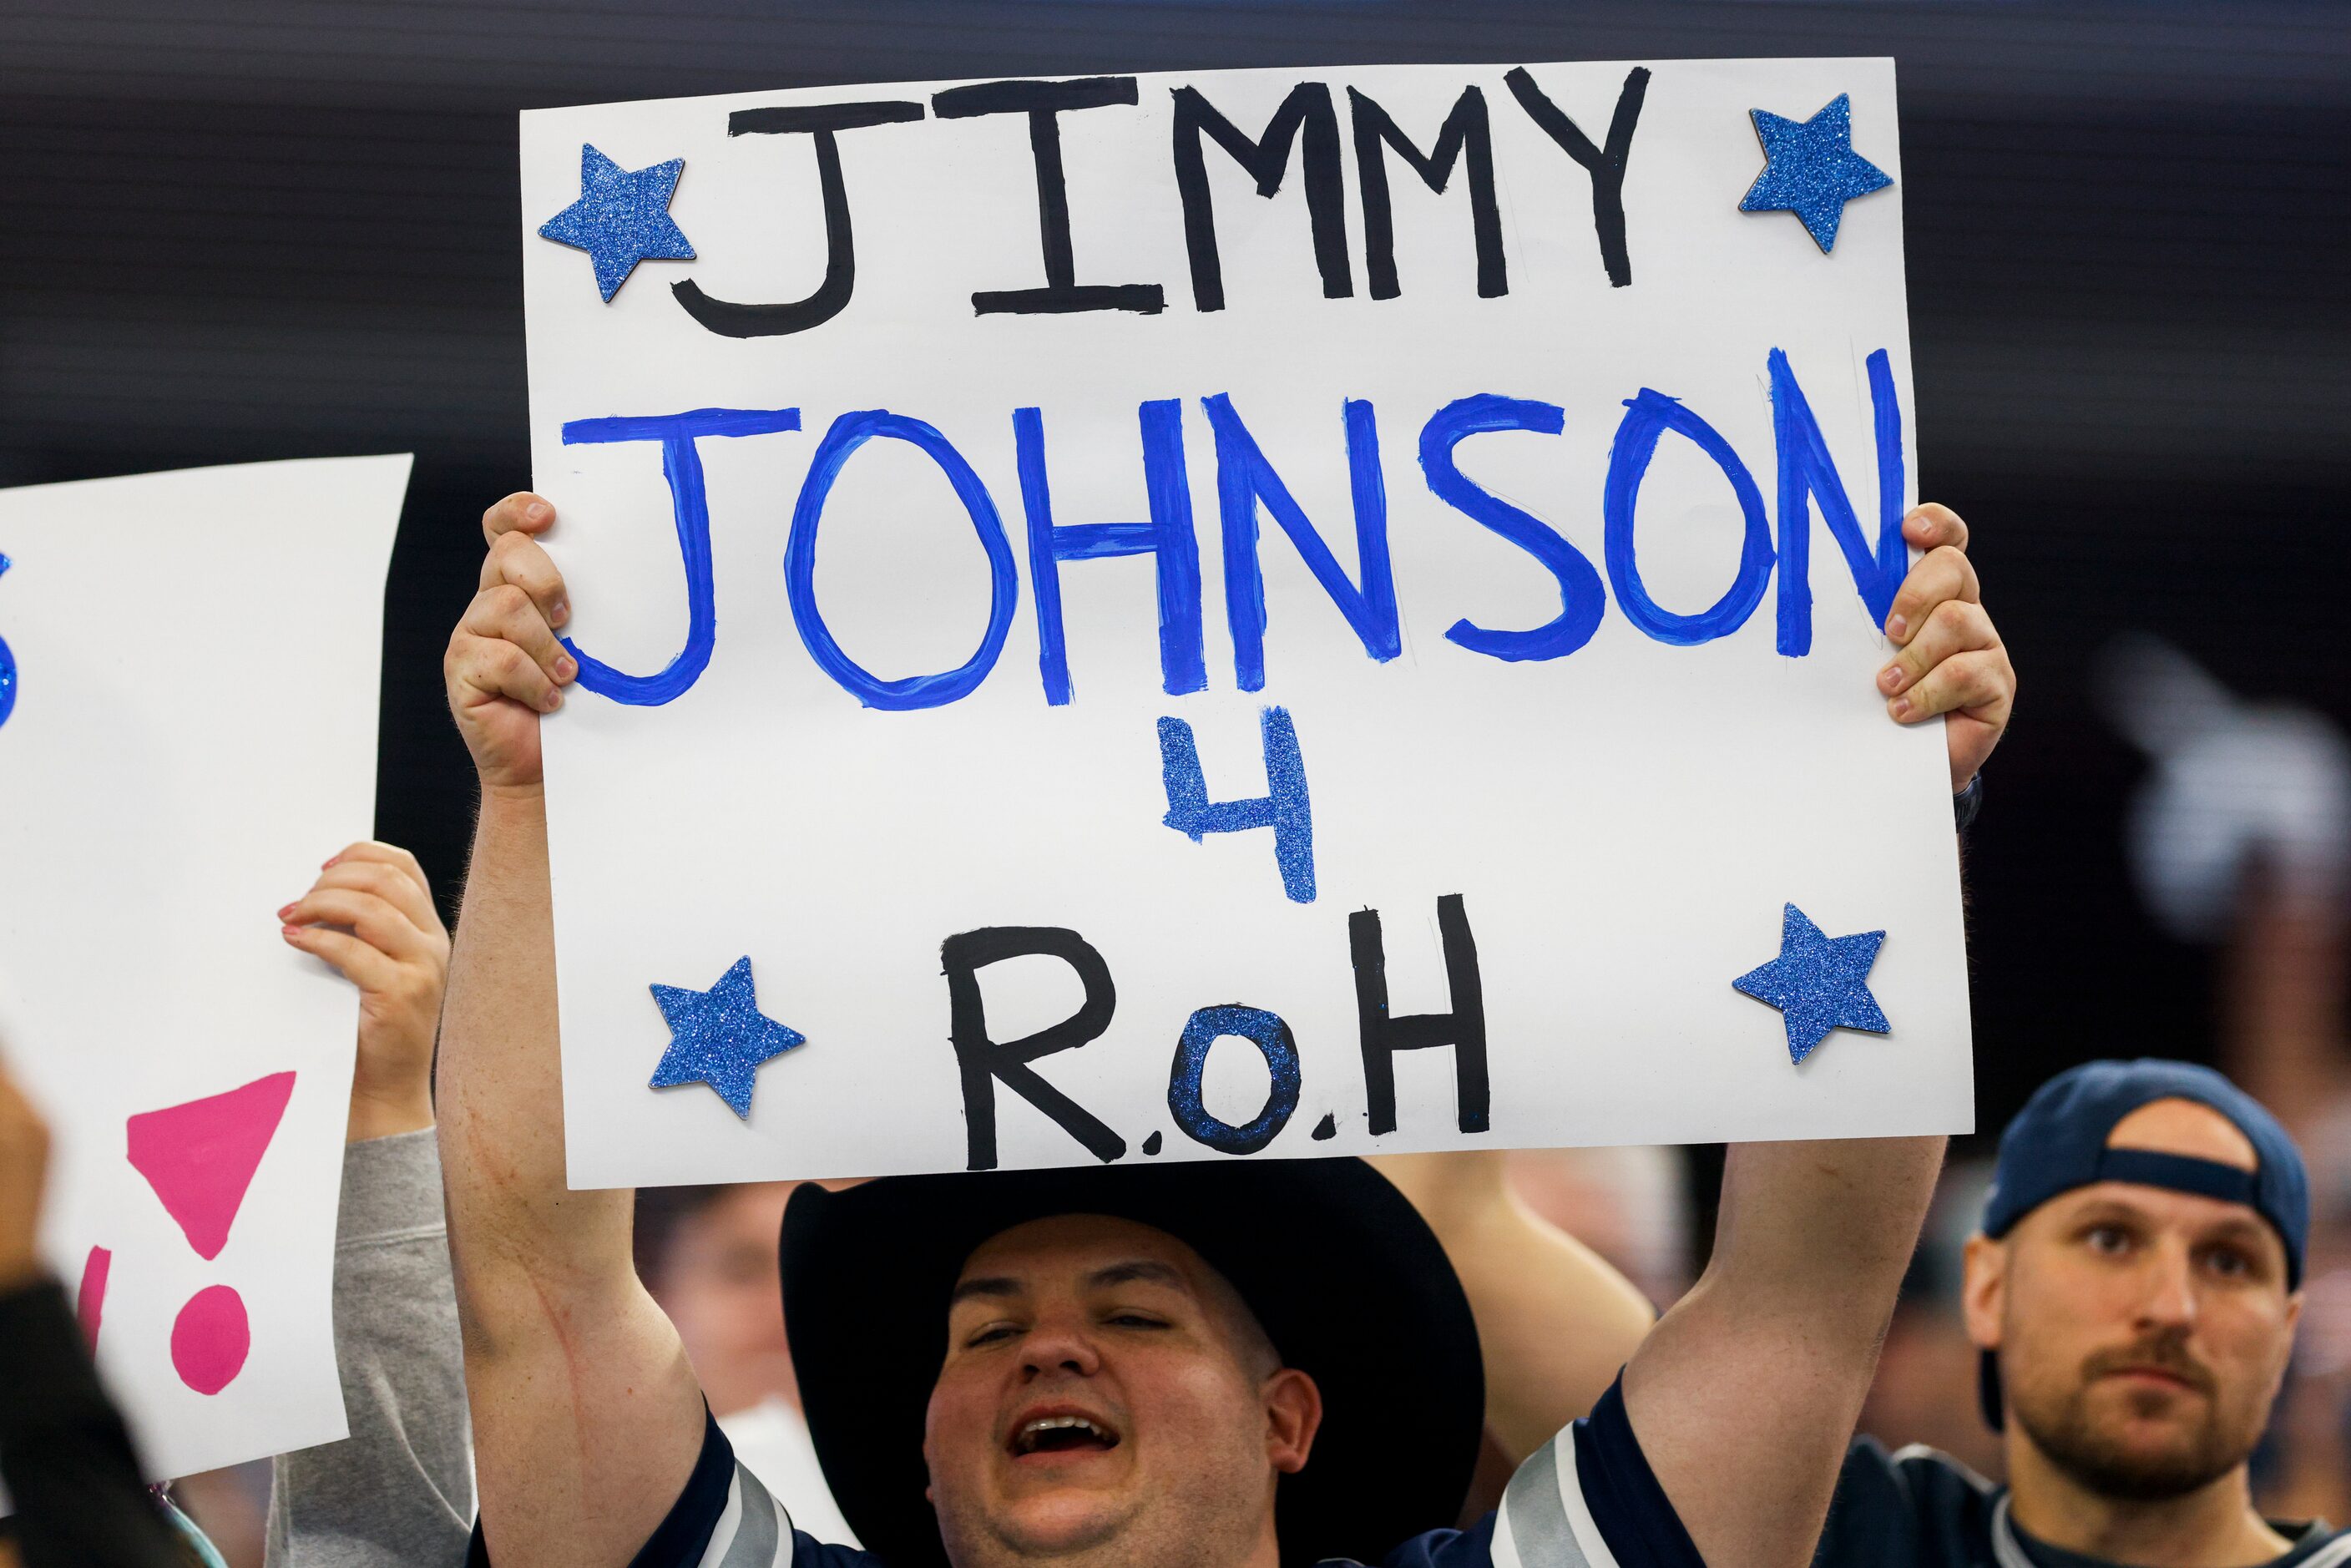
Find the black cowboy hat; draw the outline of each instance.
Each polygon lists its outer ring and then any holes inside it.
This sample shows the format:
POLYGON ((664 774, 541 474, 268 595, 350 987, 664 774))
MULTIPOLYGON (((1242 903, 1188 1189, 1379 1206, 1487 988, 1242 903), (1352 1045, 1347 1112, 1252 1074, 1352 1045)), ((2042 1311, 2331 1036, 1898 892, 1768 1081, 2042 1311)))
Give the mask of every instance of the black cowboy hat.
POLYGON ((1256 1314, 1286 1364, 1312 1375, 1324 1399, 1325 1416, 1306 1469, 1280 1481, 1276 1521, 1285 1565, 1348 1557, 1372 1562, 1416 1533, 1453 1524, 1464 1502, 1483 1430, 1483 1369, 1474 1319, 1443 1249, 1411 1204, 1368 1164, 1348 1158, 1165 1165, 882 1178, 841 1193, 804 1185, 789 1201, 779 1240, 784 1306, 803 1406, 822 1469, 843 1515, 863 1545, 894 1568, 945 1568, 946 1561, 922 1452, 926 1407, 944 1353, 949 1296, 967 1257, 987 1238, 1029 1220, 1061 1214, 1102 1214, 1146 1224, 1183 1240, 1229 1281, 1256 1314))

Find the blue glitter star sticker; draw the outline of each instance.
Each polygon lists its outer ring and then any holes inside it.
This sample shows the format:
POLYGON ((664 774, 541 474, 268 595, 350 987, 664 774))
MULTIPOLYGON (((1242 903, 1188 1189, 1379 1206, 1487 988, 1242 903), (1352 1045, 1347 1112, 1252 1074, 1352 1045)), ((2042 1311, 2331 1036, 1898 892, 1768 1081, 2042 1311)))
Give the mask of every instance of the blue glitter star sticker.
POLYGON ((1746 212, 1785 210, 1797 214, 1824 255, 1833 250, 1845 202, 1892 184, 1891 178, 1851 149, 1850 95, 1841 94, 1808 120, 1797 122, 1759 109, 1750 111, 1768 162, 1740 205, 1746 212))
POLYGON ((646 259, 695 259, 695 252, 667 210, 684 163, 682 158, 628 172, 590 144, 582 144, 580 198, 539 227, 539 235, 590 252, 601 297, 608 304, 640 261, 646 259))
POLYGON ((1733 981, 1739 990, 1782 1010, 1791 1061, 1800 1063, 1832 1030, 1842 1028, 1884 1034, 1891 1028, 1865 982, 1886 933, 1881 930, 1829 939, 1795 904, 1786 904, 1780 956, 1733 981))
POLYGON ((758 1066, 804 1043, 804 1035, 763 1015, 758 1009, 748 956, 738 959, 707 993, 655 984, 649 987, 673 1034, 648 1087, 660 1088, 699 1082, 715 1090, 742 1119, 748 1120, 758 1066))

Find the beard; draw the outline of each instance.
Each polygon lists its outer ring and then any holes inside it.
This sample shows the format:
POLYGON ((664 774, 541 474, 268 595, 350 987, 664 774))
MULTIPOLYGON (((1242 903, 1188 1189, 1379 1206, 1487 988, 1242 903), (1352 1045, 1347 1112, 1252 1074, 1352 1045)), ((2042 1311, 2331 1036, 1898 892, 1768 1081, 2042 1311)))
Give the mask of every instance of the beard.
POLYGON ((2197 1491, 2244 1464, 2257 1443, 2265 1422, 2266 1409, 2238 1410, 2220 1393, 2215 1376, 2173 1340, 2160 1339, 2089 1356, 2076 1377, 2057 1387, 2024 1381, 2011 1385, 2010 1404, 2026 1435, 2053 1464, 2095 1495, 2132 1501, 2162 1501, 2197 1491), (2154 1417, 2192 1396, 2136 1390, 2123 1393, 2123 1416, 2100 1415, 2093 1406, 2104 1375, 2126 1367, 2153 1367, 2179 1376, 2201 1401, 2201 1416, 2159 1448, 2128 1442, 2117 1428, 2128 1416, 2154 1417))

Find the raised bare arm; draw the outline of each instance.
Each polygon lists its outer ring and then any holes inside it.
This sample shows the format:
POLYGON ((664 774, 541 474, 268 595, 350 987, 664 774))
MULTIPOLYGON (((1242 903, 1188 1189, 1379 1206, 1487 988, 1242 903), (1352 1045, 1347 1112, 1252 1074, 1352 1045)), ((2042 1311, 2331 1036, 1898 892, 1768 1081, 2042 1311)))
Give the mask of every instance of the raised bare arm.
MULTIPOLYGON (((1943 1138, 1748 1144, 1729 1151, 1713 1258, 1698 1283, 1662 1319, 1626 1369, 1627 1413, 1650 1464, 1706 1561, 1715 1568, 1800 1568, 1810 1561, 1941 1161, 1943 1138)), ((1964 522, 1946 507, 1928 504, 1904 518, 1905 538, 1924 551, 1892 603, 1885 631, 1898 650, 1876 680, 1891 717, 1904 725, 1944 718, 1951 789, 1961 789, 1997 746, 2012 709, 2017 681, 2005 647, 1983 608, 1964 522)))
POLYGON ((1479 1151, 1379 1156, 1373 1163, 1410 1198, 1436 1232, 1462 1281, 1476 1317, 1485 1361, 1487 1432, 1514 1467, 1549 1440, 1566 1424, 1589 1413, 1656 1322, 1656 1310, 1635 1286, 1590 1249, 1530 1211, 1509 1189, 1501 1152, 1479 1151))
POLYGON ((553 940, 538 726, 577 671, 552 631, 569 618, 561 579, 535 538, 555 520, 547 502, 518 494, 485 514, 489 548, 478 592, 452 639, 444 666, 451 708, 480 773, 481 807, 451 967, 441 1047, 439 1126, 485 1539, 500 1568, 622 1568, 664 1518, 693 1469, 703 1436, 704 1403, 675 1331, 638 1281, 631 1262, 632 1193, 568 1190, 565 1173, 553 940))
POLYGON ((1701 1279, 1659 1322, 1625 1371, 1626 1414, 1656 1475, 1710 1568, 1800 1568, 1810 1561, 1940 1164, 1944 1139, 1925 1137, 1740 1145, 1729 1150, 1713 1257, 1701 1279))

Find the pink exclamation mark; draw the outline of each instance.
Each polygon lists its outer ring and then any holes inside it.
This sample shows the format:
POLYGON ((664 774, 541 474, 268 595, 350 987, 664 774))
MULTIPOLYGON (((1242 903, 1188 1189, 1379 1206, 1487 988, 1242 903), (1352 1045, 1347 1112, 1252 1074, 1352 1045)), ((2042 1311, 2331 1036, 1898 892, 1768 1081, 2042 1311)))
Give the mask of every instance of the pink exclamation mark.
MULTIPOLYGON (((225 1092, 128 1118, 128 1159, 146 1179, 197 1254, 210 1261, 222 1252, 256 1171, 282 1119, 297 1074, 287 1071, 225 1092)), ((172 1364, 185 1385, 204 1395, 216 1394, 238 1375, 250 1350, 250 1326, 244 1301, 232 1287, 217 1283, 200 1290, 179 1310, 170 1336, 172 1364)), ((107 1267, 94 1255, 98 1296, 102 1299, 107 1267)), ((96 1311, 89 1309, 85 1330, 95 1335, 96 1311)), ((89 1299, 90 1270, 85 1268, 84 1296, 89 1299)))

